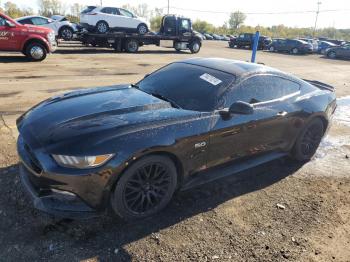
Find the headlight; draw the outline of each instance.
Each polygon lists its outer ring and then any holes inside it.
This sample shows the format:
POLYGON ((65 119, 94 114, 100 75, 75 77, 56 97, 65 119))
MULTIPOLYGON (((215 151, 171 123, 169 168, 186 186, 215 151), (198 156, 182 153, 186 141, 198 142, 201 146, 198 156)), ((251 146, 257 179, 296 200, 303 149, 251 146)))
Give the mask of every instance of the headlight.
POLYGON ((55 33, 54 32, 50 32, 49 34, 48 32, 48 36, 47 34, 48 39, 50 42, 54 42, 55 40, 55 33))
POLYGON ((89 156, 84 156, 80 157, 76 156, 56 155, 52 155, 52 156, 58 164, 65 167, 83 169, 98 167, 104 164, 114 156, 114 154, 105 154, 107 155, 89 156))

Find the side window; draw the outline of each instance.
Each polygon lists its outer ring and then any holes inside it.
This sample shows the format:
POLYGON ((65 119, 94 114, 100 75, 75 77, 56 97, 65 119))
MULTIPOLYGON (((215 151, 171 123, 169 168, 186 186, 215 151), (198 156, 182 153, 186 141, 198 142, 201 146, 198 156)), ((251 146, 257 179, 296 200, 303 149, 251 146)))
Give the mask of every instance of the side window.
POLYGON ((6 20, 2 17, 0 17, 0 26, 5 26, 6 24, 6 20))
POLYGON ((49 23, 47 19, 39 17, 33 17, 35 18, 31 18, 32 24, 35 25, 44 25, 49 23))
POLYGON ((118 13, 118 12, 117 8, 114 8, 106 7, 102 9, 101 12, 103 13, 117 15, 118 13))
POLYGON ((183 20, 181 20, 181 25, 180 30, 183 31, 189 31, 190 29, 190 25, 189 20, 185 19, 183 20))
POLYGON ((31 19, 25 19, 18 22, 22 23, 20 24, 33 24, 31 19))
POLYGON ((237 101, 242 101, 253 104, 255 103, 264 102, 280 98, 285 96, 296 92, 300 89, 300 85, 298 83, 276 76, 263 75, 261 76, 254 76, 249 78, 245 80, 238 86, 232 89, 228 95, 230 103, 225 106, 228 107, 233 103, 237 101))
POLYGON ((123 9, 119 9, 120 15, 133 18, 135 16, 130 12, 128 11, 123 9))

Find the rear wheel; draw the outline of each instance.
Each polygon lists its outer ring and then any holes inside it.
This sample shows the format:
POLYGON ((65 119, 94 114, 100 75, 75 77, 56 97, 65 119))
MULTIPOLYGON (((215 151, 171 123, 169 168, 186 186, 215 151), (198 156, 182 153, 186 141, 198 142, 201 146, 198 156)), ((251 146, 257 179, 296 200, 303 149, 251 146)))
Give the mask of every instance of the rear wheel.
POLYGON ((295 159, 299 161, 306 161, 310 160, 315 153, 321 141, 325 131, 324 125, 321 119, 315 118, 309 122, 299 136, 294 146, 292 154, 295 159))
POLYGON ((165 207, 170 201, 175 191, 177 183, 177 174, 175 165, 169 158, 162 156, 154 155, 152 156, 147 156, 133 164, 129 169, 127 169, 118 182, 111 196, 111 202, 112 208, 116 214, 125 219, 138 219, 153 215, 165 207))
POLYGON ((125 44, 125 48, 126 52, 131 53, 136 53, 138 51, 139 47, 139 42, 137 40, 133 39, 128 39, 125 44))
POLYGON ((199 41, 197 40, 192 41, 189 45, 189 48, 192 54, 193 53, 198 53, 200 51, 201 45, 199 41))
POLYGON ((46 58, 47 54, 47 51, 45 47, 41 43, 37 43, 35 42, 28 45, 25 50, 25 54, 30 60, 35 61, 42 61, 46 58))
POLYGON ((96 29, 98 33, 107 33, 109 30, 109 26, 107 22, 103 21, 99 21, 96 25, 96 29))
POLYGON ((142 35, 146 34, 148 32, 148 28, 146 24, 140 24, 137 28, 137 32, 142 35))

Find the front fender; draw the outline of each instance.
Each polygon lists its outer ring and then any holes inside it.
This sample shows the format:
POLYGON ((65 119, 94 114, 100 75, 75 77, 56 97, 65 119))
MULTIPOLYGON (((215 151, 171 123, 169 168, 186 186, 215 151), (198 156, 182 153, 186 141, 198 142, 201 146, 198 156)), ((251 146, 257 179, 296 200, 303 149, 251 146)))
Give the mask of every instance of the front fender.
POLYGON ((23 50, 28 43, 32 41, 38 41, 42 43, 45 47, 48 52, 51 52, 51 48, 49 43, 47 39, 40 35, 34 34, 30 34, 32 35, 28 35, 24 41, 22 43, 21 49, 23 50))

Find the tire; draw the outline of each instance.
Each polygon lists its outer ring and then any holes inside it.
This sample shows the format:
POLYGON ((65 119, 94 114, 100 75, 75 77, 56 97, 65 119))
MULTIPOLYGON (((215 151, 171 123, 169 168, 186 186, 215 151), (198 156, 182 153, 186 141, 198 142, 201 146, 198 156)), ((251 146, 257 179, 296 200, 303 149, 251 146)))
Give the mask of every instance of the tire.
POLYGON ((192 54, 197 53, 199 52, 201 48, 201 43, 197 40, 192 41, 189 45, 189 48, 192 54))
POLYGON ((109 26, 107 22, 103 21, 99 21, 96 25, 96 31, 99 33, 103 34, 108 32, 109 30, 109 26))
POLYGON ((299 53, 299 52, 298 48, 294 47, 296 48, 291 49, 291 54, 294 54, 295 55, 299 53))
POLYGON ((59 32, 59 38, 64 39, 62 40, 68 41, 72 40, 74 35, 74 30, 71 28, 66 26, 66 27, 61 28, 59 32))
POLYGON ((25 51, 25 55, 32 61, 38 62, 42 61, 46 58, 47 54, 47 51, 44 45, 40 43, 36 42, 33 42, 26 47, 25 51))
POLYGON ((145 34, 149 31, 147 25, 145 24, 140 24, 139 26, 138 24, 137 30, 138 34, 143 35, 145 34))
POLYGON ((139 48, 139 44, 137 40, 135 39, 128 39, 125 44, 125 48, 126 52, 131 53, 135 53, 137 52, 139 48))
POLYGON ((156 155, 147 156, 136 162, 125 171, 117 183, 111 195, 111 207, 115 214, 124 219, 129 220, 141 219, 155 214, 164 208, 170 201, 176 189, 177 183, 177 172, 174 163, 168 157, 156 155))
POLYGON ((174 48, 177 52, 181 52, 182 51, 181 48, 180 49, 177 45, 179 44, 179 42, 175 42, 174 44, 174 48))
POLYGON ((325 127, 322 120, 319 118, 315 118, 306 125, 301 133, 297 139, 292 151, 292 156, 295 160, 303 162, 303 161, 307 161, 311 159, 315 153, 321 141, 325 131, 325 127))
POLYGON ((335 59, 336 57, 336 53, 333 51, 331 51, 327 53, 327 57, 332 58, 330 59, 335 59))

